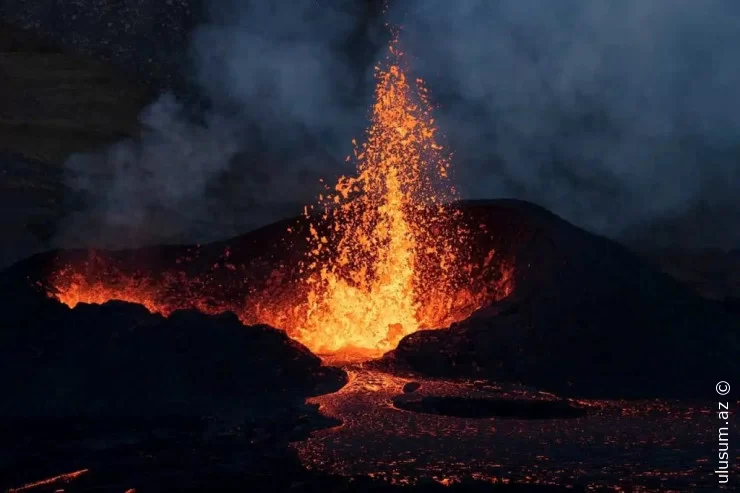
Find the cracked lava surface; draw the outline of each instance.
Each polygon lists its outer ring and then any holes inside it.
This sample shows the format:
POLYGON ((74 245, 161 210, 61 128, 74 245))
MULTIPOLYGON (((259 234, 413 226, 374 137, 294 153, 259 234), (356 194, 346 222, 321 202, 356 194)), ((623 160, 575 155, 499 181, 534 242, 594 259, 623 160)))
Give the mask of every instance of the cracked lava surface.
POLYGON ((634 491, 663 491, 692 489, 717 483, 712 475, 713 439, 713 410, 708 403, 697 404, 654 400, 649 401, 589 400, 570 401, 572 405, 588 410, 587 416, 565 419, 464 418, 411 412, 395 408, 391 400, 403 394, 403 385, 417 381, 422 385, 414 394, 432 396, 549 400, 558 400, 558 396, 515 385, 501 386, 479 382, 456 382, 398 377, 360 365, 345 366, 350 378, 348 384, 338 392, 313 398, 309 402, 319 404, 321 412, 342 422, 340 426, 315 432, 308 440, 294 444, 305 467, 344 475, 368 475, 400 484, 411 484, 422 478, 431 478, 448 485, 467 477, 498 483, 514 482, 561 485, 580 485, 592 490, 606 487, 615 491, 630 488, 634 491))

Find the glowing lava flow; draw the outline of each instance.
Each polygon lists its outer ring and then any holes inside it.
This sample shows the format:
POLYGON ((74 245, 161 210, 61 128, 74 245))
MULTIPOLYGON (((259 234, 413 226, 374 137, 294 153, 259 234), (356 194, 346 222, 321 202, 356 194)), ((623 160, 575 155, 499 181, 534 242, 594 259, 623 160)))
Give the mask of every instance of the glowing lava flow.
POLYGON ((512 271, 504 261, 492 262, 496 252, 488 248, 473 255, 475 237, 488 232, 476 223, 473 235, 460 210, 450 205, 457 195, 448 178, 450 160, 436 140, 436 132, 426 91, 421 80, 408 80, 402 61, 403 57, 395 39, 383 68, 376 67, 377 88, 366 142, 355 146, 356 177, 342 177, 320 197, 318 207, 310 207, 287 235, 285 251, 303 243, 301 258, 276 260, 276 250, 260 258, 241 253, 241 264, 229 249, 215 253, 207 246, 180 251, 181 258, 165 260, 165 266, 147 261, 148 268, 106 252, 92 252, 84 262, 59 259, 55 271, 48 280, 50 294, 71 307, 81 302, 100 303, 115 299, 143 304, 148 310, 166 315, 177 309, 195 308, 207 313, 234 311, 245 324, 265 323, 282 329, 317 354, 329 354, 355 360, 372 358, 394 348, 404 336, 418 330, 446 327, 471 315, 476 309, 509 295, 512 289, 512 271))
POLYGON ((315 431, 305 440, 292 444, 303 464, 310 469, 343 476, 368 476, 401 485, 412 484, 431 479, 443 484, 452 484, 472 479, 495 484, 516 483, 546 485, 589 491, 690 491, 711 490, 716 481, 706 463, 710 462, 712 414, 709 404, 658 400, 568 400, 569 405, 588 410, 585 416, 574 418, 526 419, 522 416, 492 413, 489 417, 468 417, 404 410, 398 402, 418 401, 431 397, 491 400, 512 403, 563 401, 558 396, 519 385, 425 378, 412 380, 369 368, 367 364, 348 365, 349 383, 337 392, 308 399, 310 403, 318 405, 323 414, 342 421, 339 426, 315 431), (644 454, 645 448, 658 445, 667 453, 661 455, 644 454), (403 391, 404 385, 413 381, 421 386, 409 394, 403 391))
MULTIPOLYGON (((58 483, 68 483, 89 472, 88 468, 60 475, 26 484, 20 487, 7 489, 8 493, 19 493, 43 486, 47 486, 58 483)), ((62 489, 58 489, 55 491, 65 491, 62 489)))

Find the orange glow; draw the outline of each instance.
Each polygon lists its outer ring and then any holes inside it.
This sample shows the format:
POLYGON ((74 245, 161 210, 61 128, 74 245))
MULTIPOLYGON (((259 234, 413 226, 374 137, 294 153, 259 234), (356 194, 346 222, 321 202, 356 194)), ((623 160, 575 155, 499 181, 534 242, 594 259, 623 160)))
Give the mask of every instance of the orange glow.
POLYGON ((410 82, 402 65, 402 54, 395 39, 390 45, 387 70, 376 67, 377 84, 370 126, 365 144, 355 145, 356 177, 342 177, 328 194, 320 197, 323 208, 322 222, 330 224, 331 237, 320 237, 317 228, 311 228, 313 246, 307 264, 310 271, 309 314, 305 324, 298 332, 298 339, 319 352, 334 352, 348 348, 360 348, 380 353, 394 348, 404 336, 421 329, 443 327, 468 316, 484 301, 458 288, 467 232, 455 227, 454 218, 442 207, 457 195, 448 180, 449 160, 436 140, 436 132, 426 91, 421 80, 410 82), (332 253, 323 247, 327 242, 337 246, 332 253))
POLYGON ((7 493, 14 493, 26 491, 42 486, 46 486, 61 482, 68 483, 78 478, 90 470, 87 469, 77 471, 63 474, 42 480, 29 483, 17 488, 10 488, 7 493))
POLYGON ((64 265, 50 278, 53 296, 71 307, 81 302, 101 303, 111 299, 139 302, 152 312, 167 314, 178 308, 196 308, 207 313, 234 311, 245 324, 264 323, 282 329, 316 353, 346 360, 370 359, 396 347, 402 337, 419 330, 446 327, 471 315, 477 308, 508 295, 512 288, 511 270, 502 262, 492 264, 493 250, 476 260, 472 258, 472 233, 460 218, 462 213, 449 205, 458 196, 449 179, 450 159, 436 139, 437 134, 426 89, 420 79, 410 80, 396 39, 392 40, 385 65, 376 68, 375 100, 365 143, 355 145, 356 176, 340 178, 334 187, 328 187, 315 206, 305 207, 302 227, 288 228, 288 238, 304 234, 307 246, 303 259, 291 268, 276 267, 257 291, 244 286, 244 296, 228 299, 223 294, 223 271, 233 278, 254 276, 251 266, 231 264, 226 251, 222 262, 195 278, 173 269, 155 275, 120 266, 100 254, 94 254, 82 265, 64 265), (489 274, 496 264, 497 274, 489 274))

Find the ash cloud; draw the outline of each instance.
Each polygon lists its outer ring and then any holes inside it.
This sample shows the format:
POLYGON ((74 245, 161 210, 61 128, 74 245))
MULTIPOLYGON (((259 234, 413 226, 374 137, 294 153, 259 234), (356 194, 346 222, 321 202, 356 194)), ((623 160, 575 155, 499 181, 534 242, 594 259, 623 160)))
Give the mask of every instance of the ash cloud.
POLYGON ((587 229, 606 235, 668 245, 683 243, 701 246, 738 246, 740 233, 736 226, 740 213, 740 70, 735 49, 740 45, 740 6, 731 0, 617 0, 521 0, 475 1, 420 0, 396 5, 393 18, 404 25, 404 41, 418 72, 428 81, 433 99, 440 104, 437 119, 455 153, 457 177, 466 196, 484 198, 506 196, 533 200, 587 229), (662 227, 662 235, 648 237, 662 227))
POLYGON ((365 3, 298 0, 290 2, 213 0, 205 3, 207 20, 193 31, 189 48, 190 76, 204 103, 195 111, 170 94, 164 94, 141 114, 142 138, 118 143, 105 151, 73 156, 68 162, 69 186, 85 195, 87 207, 69 216, 60 243, 121 247, 166 241, 205 241, 234 234, 300 212, 303 204, 314 200, 320 185, 317 179, 347 172, 344 157, 350 150, 350 138, 361 135, 371 88, 369 67, 374 60, 373 28, 365 3))

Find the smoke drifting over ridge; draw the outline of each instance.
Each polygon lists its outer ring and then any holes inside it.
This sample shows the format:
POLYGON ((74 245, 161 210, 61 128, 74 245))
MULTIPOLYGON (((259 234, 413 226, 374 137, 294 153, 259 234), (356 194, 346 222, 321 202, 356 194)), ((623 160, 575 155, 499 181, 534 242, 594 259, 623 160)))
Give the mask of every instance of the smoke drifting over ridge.
MULTIPOLYGON (((589 230, 618 238, 651 224, 707 210, 716 224, 713 237, 672 233, 660 241, 733 246, 740 244, 740 231, 734 226, 740 218, 740 70, 733 50, 740 45, 740 8, 731 0, 626 0, 618 1, 474 0, 393 2, 387 20, 404 26, 402 41, 416 71, 429 85, 439 125, 453 151, 456 178, 465 198, 516 197, 535 201, 589 230), (738 213, 719 218, 716 210, 738 213)), ((292 2, 213 0, 207 3, 209 20, 193 33, 190 50, 195 80, 211 104, 199 119, 194 119, 170 96, 164 96, 141 116, 148 130, 141 142, 123 142, 102 153, 73 157, 70 184, 90 195, 91 208, 73 217, 65 230, 79 239, 117 245, 175 239, 201 241, 227 235, 295 213, 319 191, 318 179, 348 172, 342 158, 350 151, 350 139, 363 134, 372 87, 371 70, 384 44, 380 18, 368 20, 368 1, 300 0, 292 2)), ((702 233, 708 222, 699 215, 702 233)))
MULTIPOLYGON (((549 2, 545 0, 461 0, 454 2, 418 0, 395 10, 405 26, 407 47, 441 107, 436 116, 456 154, 458 176, 468 197, 510 196, 535 200, 586 229, 617 237, 635 228, 704 210, 740 211, 740 68, 735 51, 740 44, 740 7, 731 0, 692 1, 688 0, 565 0, 549 2)), ((717 222, 714 238, 662 238, 662 242, 740 244, 739 215, 708 218, 717 222)))
POLYGON ((237 233, 302 211, 302 205, 313 200, 321 189, 319 179, 349 172, 343 158, 351 151, 351 139, 362 134, 372 89, 370 67, 382 42, 373 43, 373 27, 366 2, 346 2, 339 8, 309 0, 288 2, 212 0, 206 3, 208 20, 194 31, 189 51, 193 78, 207 104, 196 114, 169 94, 163 95, 140 116, 145 131, 141 140, 122 142, 102 152, 75 156, 69 160, 70 186, 87 194, 89 208, 72 216, 64 229, 66 243, 78 242, 117 246, 166 241, 204 241, 237 233))

